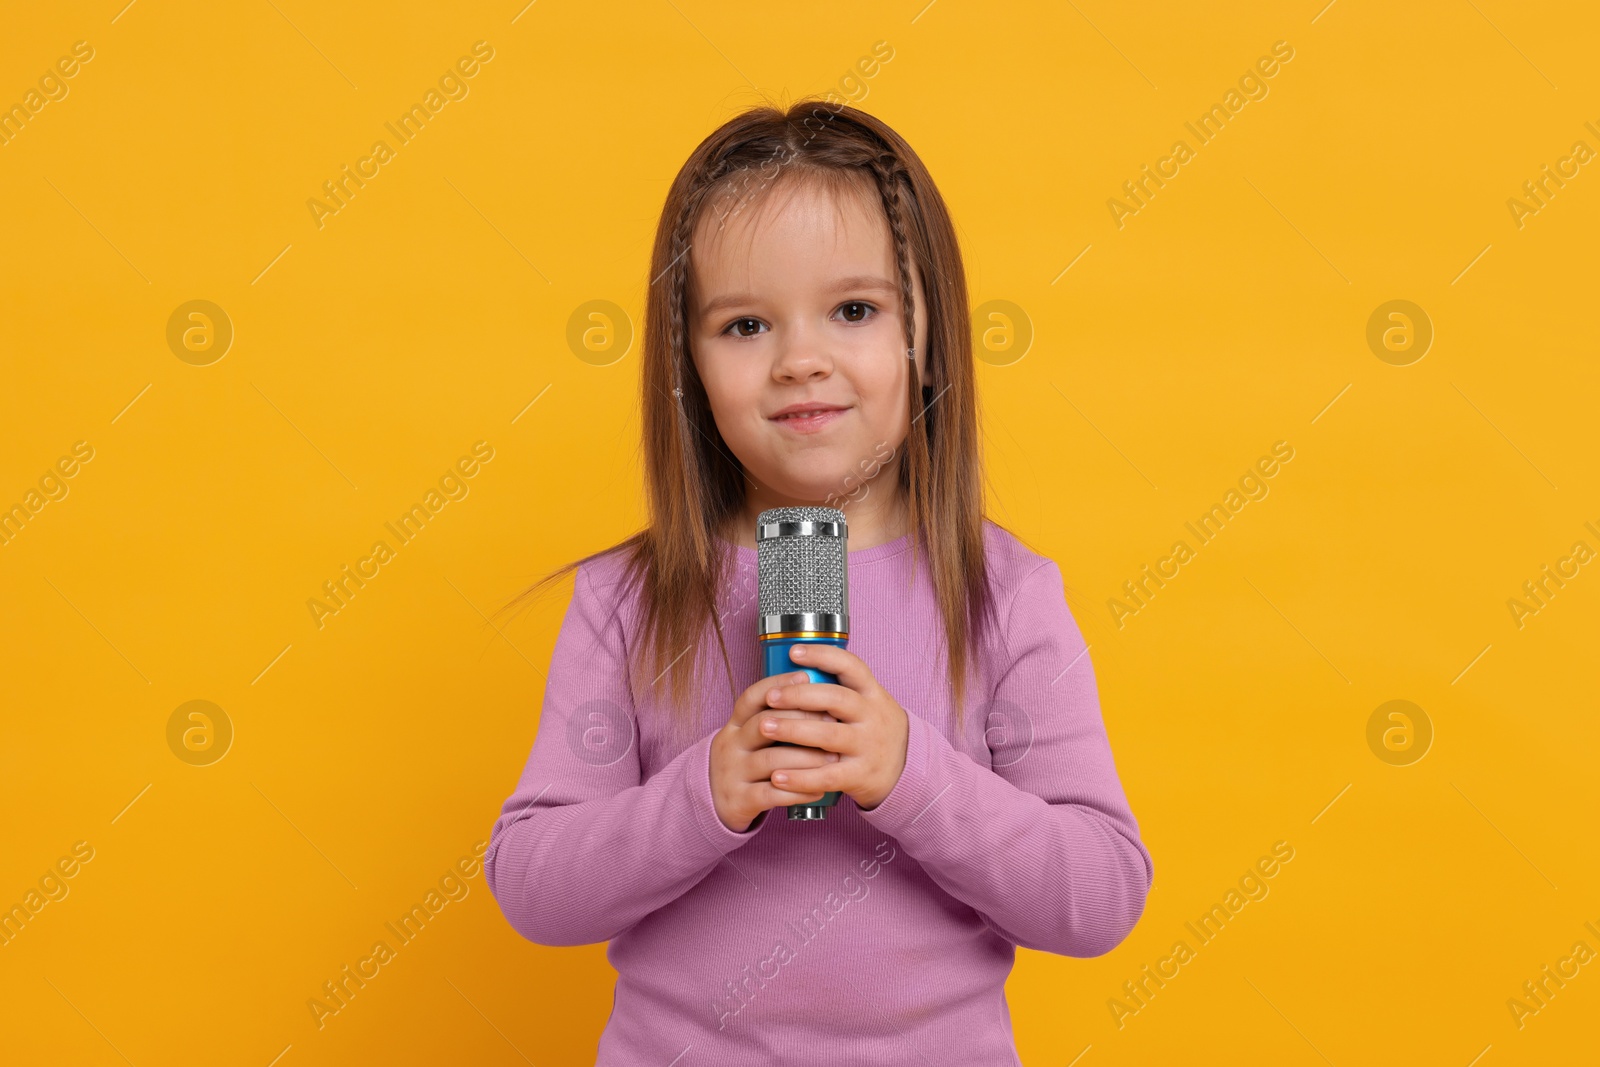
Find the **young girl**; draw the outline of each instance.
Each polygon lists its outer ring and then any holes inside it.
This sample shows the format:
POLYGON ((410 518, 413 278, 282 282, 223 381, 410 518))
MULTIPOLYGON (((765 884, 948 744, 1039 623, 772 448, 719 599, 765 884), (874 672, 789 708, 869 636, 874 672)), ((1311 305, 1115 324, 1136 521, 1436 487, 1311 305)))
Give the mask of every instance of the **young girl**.
POLYGON ((1004 988, 1017 945, 1079 958, 1103 954, 1122 942, 1142 913, 1154 869, 1114 769, 1086 646, 1064 600, 1061 570, 985 517, 967 293, 954 227, 929 174, 911 148, 882 121, 851 107, 801 101, 784 111, 762 106, 730 120, 696 148, 669 190, 654 246, 643 349, 642 404, 650 525, 618 546, 576 562, 575 590, 555 647, 532 756, 494 827, 485 862, 488 882, 509 922, 530 941, 553 946, 605 942, 618 977, 598 1065, 1017 1064, 1004 988), (841 505, 848 519, 849 650, 811 644, 796 663, 838 676, 839 685, 808 683, 804 674, 757 678, 755 517, 770 506, 841 505), (842 791, 825 821, 788 821, 782 808, 842 791))

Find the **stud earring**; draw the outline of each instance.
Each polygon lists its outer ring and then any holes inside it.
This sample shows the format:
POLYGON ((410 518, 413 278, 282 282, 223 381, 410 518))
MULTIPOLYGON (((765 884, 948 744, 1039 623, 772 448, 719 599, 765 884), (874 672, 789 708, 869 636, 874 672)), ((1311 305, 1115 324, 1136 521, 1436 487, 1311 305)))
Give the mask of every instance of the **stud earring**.
POLYGON ((907 353, 907 358, 914 360, 915 352, 915 348, 908 348, 907 353))

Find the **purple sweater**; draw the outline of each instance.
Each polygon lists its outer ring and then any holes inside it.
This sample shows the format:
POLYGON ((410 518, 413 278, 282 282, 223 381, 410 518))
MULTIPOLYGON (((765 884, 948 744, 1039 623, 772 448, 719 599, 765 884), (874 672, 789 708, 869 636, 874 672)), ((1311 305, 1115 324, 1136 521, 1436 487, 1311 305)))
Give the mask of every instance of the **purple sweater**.
MULTIPOLYGON (((1119 945, 1142 914, 1154 868, 1118 778, 1099 707, 1092 662, 1065 601, 1059 568, 989 522, 984 531, 1004 643, 979 650, 959 735, 953 722, 941 623, 925 565, 912 576, 909 538, 848 553, 852 649, 907 711, 910 725, 905 771, 882 804, 865 813, 845 794, 823 822, 788 821, 782 808, 765 813, 744 833, 728 829, 715 814, 709 784, 710 737, 728 720, 733 700, 714 637, 698 671, 704 701, 692 734, 673 727, 625 656, 637 636, 638 600, 621 586, 620 556, 615 551, 581 567, 555 649, 532 753, 495 826, 485 861, 488 884, 513 927, 539 945, 570 946, 609 941, 608 958, 618 974, 612 1012, 597 1046, 599 1067, 697 1067, 762 1064, 1017 1065, 1005 987, 1017 945, 1068 956, 1095 957, 1119 945)), ((756 552, 724 541, 738 568, 720 610, 739 690, 759 679, 755 628, 756 552)))

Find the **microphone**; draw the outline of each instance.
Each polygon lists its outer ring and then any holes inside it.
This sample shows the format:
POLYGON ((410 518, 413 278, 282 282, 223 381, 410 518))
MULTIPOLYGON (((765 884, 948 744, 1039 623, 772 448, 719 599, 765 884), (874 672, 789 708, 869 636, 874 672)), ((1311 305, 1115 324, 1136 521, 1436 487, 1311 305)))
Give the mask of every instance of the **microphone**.
MULTIPOLYGON (((844 514, 836 508, 807 506, 769 509, 758 515, 756 534, 759 591, 756 635, 761 649, 763 677, 803 670, 812 682, 837 683, 837 676, 792 663, 788 649, 800 643, 827 644, 843 648, 848 644, 847 565, 847 526, 844 514)), ((788 805, 788 819, 822 820, 839 799, 841 791, 831 791, 815 802, 788 805)))

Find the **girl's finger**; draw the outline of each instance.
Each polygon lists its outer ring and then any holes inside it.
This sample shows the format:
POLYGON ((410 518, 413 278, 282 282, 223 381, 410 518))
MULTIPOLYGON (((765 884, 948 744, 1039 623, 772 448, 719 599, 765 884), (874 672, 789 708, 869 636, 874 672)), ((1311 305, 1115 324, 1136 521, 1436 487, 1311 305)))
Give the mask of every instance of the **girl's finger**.
POLYGON ((768 716, 760 719, 761 736, 771 741, 782 741, 838 753, 842 755, 856 754, 857 731, 847 724, 806 719, 787 719, 768 716), (768 726, 769 718, 772 725, 768 726))
POLYGON ((820 768, 775 771, 771 780, 775 788, 811 794, 821 793, 843 789, 846 771, 837 765, 820 768))
POLYGON ((742 726, 753 715, 767 707, 766 702, 767 694, 772 688, 786 684, 809 681, 809 677, 802 672, 787 672, 758 681, 746 689, 735 702, 730 717, 729 722, 735 726, 742 726))
POLYGON ((748 718, 738 730, 738 736, 744 748, 754 751, 767 747, 772 739, 761 731, 761 724, 766 717, 785 719, 824 721, 834 721, 823 712, 794 709, 775 709, 764 706, 765 715, 748 718))
POLYGON ((775 686, 768 696, 768 704, 774 708, 788 708, 824 711, 842 721, 855 722, 865 717, 865 711, 860 694, 844 686, 835 684, 804 682, 805 683, 775 686))
POLYGON ((832 645, 817 643, 800 643, 790 647, 790 658, 795 664, 835 675, 843 685, 859 693, 868 693, 876 688, 876 681, 871 671, 859 657, 845 649, 832 645))
POLYGON ((823 798, 824 793, 799 793, 777 788, 766 781, 753 786, 758 803, 767 808, 777 808, 795 804, 813 803, 823 798))
POLYGON ((779 745, 768 745, 754 752, 746 773, 751 775, 750 781, 769 780, 773 771, 816 767, 835 762, 841 758, 837 753, 801 746, 779 745))

